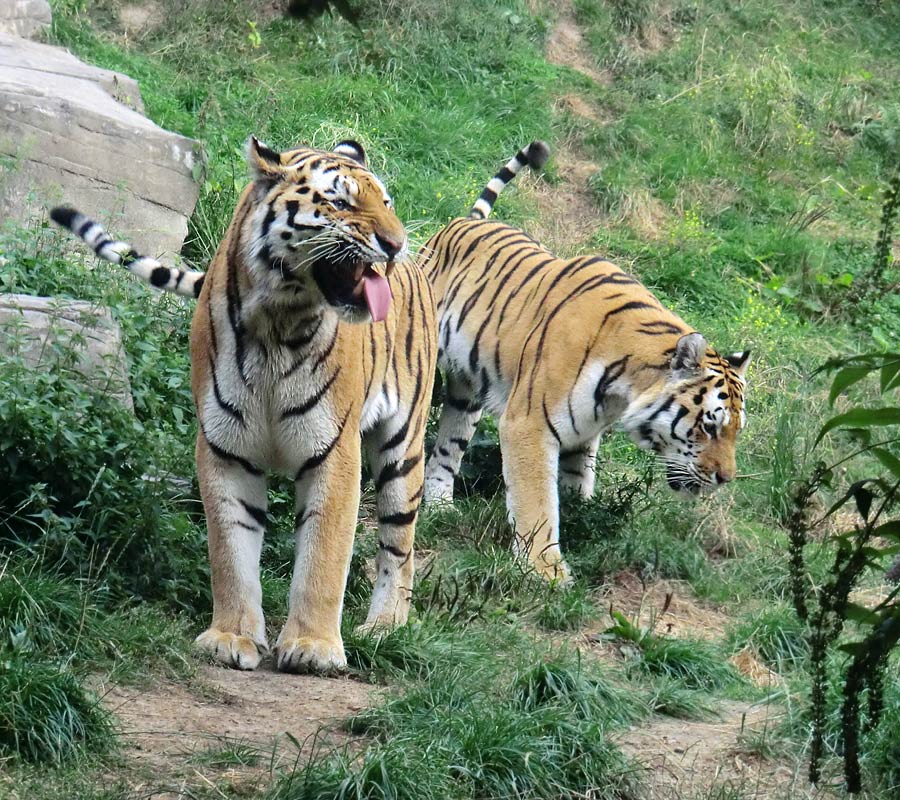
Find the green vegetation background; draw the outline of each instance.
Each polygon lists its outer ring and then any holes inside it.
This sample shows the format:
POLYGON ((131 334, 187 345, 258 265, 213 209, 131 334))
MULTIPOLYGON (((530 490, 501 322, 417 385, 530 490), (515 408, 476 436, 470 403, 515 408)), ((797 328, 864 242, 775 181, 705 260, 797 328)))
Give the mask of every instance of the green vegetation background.
MULTIPOLYGON (((810 464, 809 448, 825 406, 824 388, 808 376, 834 353, 899 344, 900 306, 896 293, 864 306, 851 302, 872 261, 880 190, 900 162, 900 29, 895 6, 860 0, 803 0, 779 5, 756 0, 578 0, 574 3, 421 0, 364 2, 359 28, 327 16, 308 26, 272 13, 273 3, 202 0, 155 3, 160 22, 139 35, 125 34, 115 1, 55 0, 52 38, 88 61, 138 79, 148 115, 162 126, 201 140, 209 160, 184 257, 202 266, 217 246, 245 177, 242 145, 252 132, 275 148, 359 138, 419 241, 468 208, 497 166, 530 139, 545 138, 555 152, 595 163, 587 191, 556 212, 594 220, 597 232, 577 250, 603 252, 632 270, 722 351, 752 348, 747 431, 740 444, 741 481, 709 502, 687 508, 666 494, 648 458, 616 436, 603 445, 598 496, 591 504, 567 501, 563 537, 580 580, 574 591, 549 597, 509 560, 502 501, 496 497, 499 457, 489 420, 472 450, 461 511, 425 515, 418 542, 441 553, 415 594, 418 622, 381 645, 348 637, 348 650, 359 673, 411 691, 352 724, 372 737, 364 758, 325 756, 270 788, 273 798, 329 797, 343 784, 351 797, 554 797, 602 785, 610 798, 635 794, 632 772, 604 733, 655 712, 690 717, 708 715, 716 697, 757 696, 723 662, 748 643, 788 680, 789 719, 753 752, 802 754, 806 736, 803 628, 790 611, 783 528, 791 483, 810 464), (616 635, 638 641, 638 656, 612 677, 540 633, 607 624, 601 591, 622 571, 686 581, 697 596, 721 605, 735 620, 724 641, 708 645, 643 635, 620 622, 616 635), (561 12, 573 14, 602 83, 546 60, 543 48, 561 12), (572 111, 575 94, 593 111, 586 117, 572 111), (501 665, 494 656, 500 639, 510 655, 501 665)), ((86 752, 116 763, 116 738, 82 678, 99 669, 121 680, 186 679, 195 666, 186 649, 210 610, 202 515, 192 492, 173 498, 166 476, 191 477, 193 424, 188 382, 188 303, 159 298, 109 267, 65 255, 36 207, 34 227, 2 230, 1 290, 84 298, 110 307, 124 330, 137 419, 79 387, 66 366, 35 376, 16 355, 3 358, 4 392, 0 400, 0 483, 9 487, 0 509, 0 756, 9 759, 8 785, 42 798, 67 785, 79 797, 127 797, 129 777, 104 782, 86 752)), ((900 786, 900 689, 889 690, 883 724, 866 738, 864 766, 873 791, 887 798, 900 786)), ((275 488, 263 578, 271 624, 283 614, 291 558, 287 494, 275 488)), ((542 214, 534 193, 511 188, 498 204, 497 216, 528 228, 542 214)), ((355 561, 347 610, 350 624, 368 601, 359 559, 355 561)), ((564 169, 550 162, 549 189, 565 189, 564 169)), ((750 797, 739 786, 709 796, 750 797)), ((369 556, 372 542, 360 537, 359 556, 369 556)))

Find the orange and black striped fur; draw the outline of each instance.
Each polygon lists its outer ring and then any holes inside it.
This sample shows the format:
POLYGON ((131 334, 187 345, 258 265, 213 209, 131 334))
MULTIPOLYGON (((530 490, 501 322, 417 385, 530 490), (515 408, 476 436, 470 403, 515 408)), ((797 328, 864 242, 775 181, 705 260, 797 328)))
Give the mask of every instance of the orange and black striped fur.
POLYGON ((259 571, 260 550, 266 525, 266 472, 273 469, 294 478, 296 553, 288 616, 276 644, 276 665, 287 671, 333 671, 346 667, 340 628, 343 596, 358 513, 362 448, 366 448, 378 495, 379 539, 376 579, 366 627, 389 626, 406 622, 413 576, 413 532, 423 491, 424 433, 436 358, 433 294, 421 270, 407 259, 407 235, 380 180, 366 168, 361 146, 343 141, 331 152, 302 148, 278 154, 252 138, 248 150, 253 179, 240 198, 232 222, 206 274, 170 269, 109 238, 100 226, 71 209, 53 209, 52 218, 81 236, 101 257, 122 264, 156 286, 199 298, 191 329, 192 388, 199 421, 196 453, 199 481, 207 518, 214 602, 212 625, 196 639, 199 647, 234 668, 254 669, 267 649, 259 571), (393 298, 383 322, 371 323, 369 288, 386 287, 375 263, 385 262, 393 298))
POLYGON ((538 167, 547 159, 547 146, 537 141, 519 153, 491 181, 467 218, 454 219, 428 242, 420 262, 436 294, 438 314, 439 364, 446 376, 444 404, 436 444, 426 467, 425 502, 452 501, 454 477, 483 409, 498 416, 508 510, 515 528, 517 545, 545 578, 567 580, 569 574, 558 545, 558 483, 589 497, 594 491, 596 453, 601 432, 618 422, 642 448, 655 450, 666 463, 668 483, 676 491, 692 494, 729 481, 735 476, 735 440, 744 422, 744 379, 749 352, 722 357, 633 277, 598 255, 560 260, 521 230, 486 219, 499 192, 526 163, 538 167))

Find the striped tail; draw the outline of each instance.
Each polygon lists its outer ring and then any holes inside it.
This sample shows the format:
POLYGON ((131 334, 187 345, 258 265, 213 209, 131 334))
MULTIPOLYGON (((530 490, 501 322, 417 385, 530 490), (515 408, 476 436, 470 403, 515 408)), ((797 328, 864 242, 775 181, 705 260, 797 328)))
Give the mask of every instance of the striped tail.
POLYGON ((178 269, 165 266, 155 259, 140 255, 127 243, 113 240, 99 224, 74 209, 67 207, 56 207, 51 210, 50 216, 53 221, 83 239, 95 252, 97 256, 112 263, 123 266, 135 275, 159 289, 194 298, 199 297, 205 276, 204 272, 178 269))
POLYGON ((524 166, 528 165, 535 170, 541 169, 549 157, 549 148, 545 142, 537 140, 521 150, 491 179, 470 211, 468 217, 472 219, 486 219, 491 213, 494 204, 498 196, 506 186, 524 166))

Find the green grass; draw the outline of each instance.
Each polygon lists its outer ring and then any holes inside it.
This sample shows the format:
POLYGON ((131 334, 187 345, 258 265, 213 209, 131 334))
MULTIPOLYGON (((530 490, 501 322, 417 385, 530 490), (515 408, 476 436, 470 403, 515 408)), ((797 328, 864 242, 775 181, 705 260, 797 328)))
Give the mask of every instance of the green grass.
POLYGON ((66 666, 41 663, 18 654, 0 651, 0 756, 9 756, 27 761, 58 764, 88 752, 103 752, 113 745, 112 727, 108 715, 99 705, 98 700, 83 688, 78 678, 66 666))
POLYGON ((196 764, 221 768, 246 767, 258 766, 263 760, 267 754, 260 750, 258 746, 250 742, 236 741, 230 741, 225 744, 218 744, 191 756, 190 761, 196 764))
MULTIPOLYGON (((435 667, 426 671, 423 682, 409 685, 400 696, 350 719, 349 730, 367 736, 370 743, 360 755, 349 751, 317 752, 306 764, 278 782, 267 796, 271 800, 287 800, 334 797, 371 798, 393 797, 448 798, 524 797, 547 798, 576 795, 592 790, 600 798, 634 798, 636 789, 629 765, 605 736, 606 727, 638 718, 640 705, 630 700, 626 690, 613 685, 569 656, 558 655, 550 661, 535 661, 540 652, 512 630, 498 643, 496 629, 471 626, 450 630, 428 646, 435 650, 435 667), (507 654, 506 659, 497 659, 498 648, 507 654)), ((422 676, 420 665, 414 664, 412 674, 422 676)))
POLYGON ((734 653, 748 646, 770 667, 780 673, 802 666, 808 655, 808 648, 805 625, 798 619, 792 607, 782 604, 774 604, 749 615, 738 621, 726 636, 726 647, 734 653))

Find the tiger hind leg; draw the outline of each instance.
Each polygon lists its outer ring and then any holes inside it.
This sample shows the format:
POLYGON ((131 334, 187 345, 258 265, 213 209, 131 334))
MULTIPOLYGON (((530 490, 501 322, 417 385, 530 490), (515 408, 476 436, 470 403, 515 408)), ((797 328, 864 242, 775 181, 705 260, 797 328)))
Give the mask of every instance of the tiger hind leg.
POLYGON ((429 504, 445 502, 452 503, 454 492, 454 480, 459 471, 465 450, 475 431, 482 414, 482 408, 474 399, 474 393, 468 383, 448 375, 447 380, 447 392, 442 410, 437 437, 425 471, 424 503, 429 504))
POLYGON ((517 553, 524 556, 539 575, 550 582, 568 585, 571 581, 569 569, 564 560, 559 545, 559 515, 557 482, 559 458, 558 444, 545 425, 527 417, 510 419, 505 413, 500 419, 500 435, 504 477, 510 521, 514 528, 514 546, 517 553))
POLYGON ((196 638, 195 647, 234 669, 255 670, 267 649, 259 572, 259 561, 266 520, 266 483, 263 475, 252 473, 239 464, 231 462, 214 453, 201 432, 196 443, 199 484, 206 513, 213 596, 213 616, 211 626, 196 638))
POLYGON ((594 494, 596 475, 596 459, 600 436, 598 435, 591 440, 574 449, 561 451, 559 461, 559 484, 562 489, 568 489, 576 491, 585 499, 590 499, 594 494))

